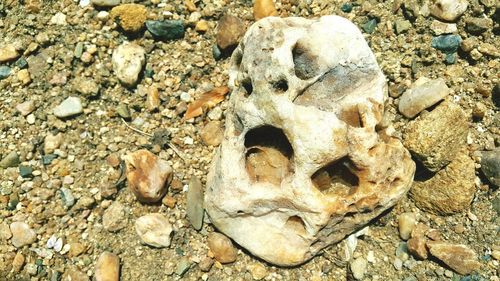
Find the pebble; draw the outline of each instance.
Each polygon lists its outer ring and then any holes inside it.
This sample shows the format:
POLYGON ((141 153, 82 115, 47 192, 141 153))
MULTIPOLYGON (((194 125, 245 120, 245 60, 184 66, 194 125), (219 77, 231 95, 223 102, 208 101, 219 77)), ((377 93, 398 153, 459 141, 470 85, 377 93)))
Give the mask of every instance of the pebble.
POLYGON ((458 35, 452 34, 454 35, 442 35, 435 37, 433 37, 431 44, 432 47, 437 49, 441 51, 446 54, 448 54, 455 53, 458 49, 462 41, 460 36, 458 35))
POLYGON ((475 35, 479 35, 485 32, 493 27, 493 22, 491 19, 487 18, 468 18, 465 22, 467 32, 475 35))
POLYGON ((120 82, 126 86, 130 87, 134 86, 137 82, 140 73, 145 63, 145 50, 141 46, 131 43, 126 42, 116 48, 113 52, 112 59, 113 69, 116 75, 120 82))
POLYGON ((273 0, 255 0, 253 8, 253 14, 254 18, 256 21, 266 17, 272 16, 276 16, 279 14, 278 13, 275 7, 273 0))
POLYGON ((436 0, 430 8, 430 12, 432 16, 442 20, 452 22, 456 20, 467 10, 468 4, 468 0, 436 0))
POLYGON ((144 5, 136 4, 123 4, 113 8, 110 13, 110 18, 115 20, 124 31, 128 33, 135 33, 141 30, 146 22, 147 16, 148 11, 144 5))
POLYGON ((116 254, 109 252, 103 252, 99 257, 96 263, 95 268, 95 281, 118 281, 120 274, 120 262, 119 258, 116 254))
POLYGON ((12 234, 12 238, 11 241, 14 247, 19 248, 20 248, 26 245, 30 245, 36 241, 37 239, 36 233, 29 226, 29 225, 23 222, 14 222, 10 224, 10 230, 12 234))
POLYGON ((26 85, 30 83, 31 81, 31 79, 29 71, 26 69, 22 69, 17 72, 17 77, 20 82, 24 85, 26 85))
POLYGON ((149 87, 147 91, 146 104, 146 106, 150 112, 158 110, 161 103, 159 92, 157 88, 153 86, 151 87, 149 87))
POLYGON ((0 223, 0 240, 5 241, 11 238, 12 237, 12 233, 11 233, 9 225, 7 223, 3 222, 4 223, 0 223))
POLYGON ((373 33, 377 25, 377 20, 375 19, 370 19, 361 26, 361 27, 365 32, 369 34, 373 33))
POLYGON ((465 245, 454 244, 450 244, 445 242, 428 242, 427 245, 432 256, 437 258, 448 266, 453 270, 462 275, 470 274, 470 273, 479 268, 481 264, 478 260, 476 253, 465 245))
POLYGON ((60 25, 62 26, 67 25, 66 19, 66 15, 60 12, 57 12, 50 20, 50 24, 56 25, 60 25))
POLYGON ((65 187, 62 187, 60 190, 60 195, 64 205, 65 205, 65 207, 69 208, 73 206, 75 204, 76 200, 71 191, 71 190, 65 187))
POLYGON ((20 164, 20 161, 19 156, 16 151, 12 151, 6 155, 0 162, 0 168, 4 168, 15 167, 20 164))
POLYGON ((418 259, 423 260, 427 259, 428 255, 428 252, 426 246, 426 240, 424 237, 420 236, 416 236, 411 238, 407 241, 408 250, 412 255, 418 259))
POLYGON ((11 73, 11 71, 10 67, 6 66, 0 66, 0 80, 1 80, 5 79, 9 77, 11 73))
POLYGON ((116 113, 122 118, 126 120, 130 120, 131 118, 131 114, 130 110, 126 104, 121 103, 121 104, 118 105, 115 110, 116 110, 116 113))
POLYGON ((186 212, 189 220, 194 229, 199 230, 202 228, 204 211, 203 204, 203 189, 201 181, 194 175, 189 182, 189 188, 187 194, 186 212))
POLYGON ((112 7, 116 6, 120 4, 121 0, 91 0, 91 3, 96 6, 105 7, 112 7))
POLYGON ((53 112, 56 117, 61 118, 65 118, 77 115, 83 112, 83 107, 80 98, 76 97, 68 97, 60 104, 54 108, 53 112))
POLYGON ((208 22, 204 20, 201 20, 197 22, 195 26, 195 29, 197 32, 204 33, 207 31, 208 31, 209 27, 208 22))
POLYGON ((20 166, 19 167, 19 175, 23 178, 31 178, 32 176, 33 168, 30 166, 26 166, 22 165, 20 166))
POLYGON ((44 147, 43 147, 45 155, 46 154, 50 154, 54 153, 54 151, 60 147, 63 141, 63 135, 62 133, 58 133, 55 135, 54 135, 50 133, 45 137, 44 142, 44 147))
POLYGON ((398 223, 400 236, 403 240, 407 240, 409 239, 417 221, 416 216, 414 213, 408 212, 407 213, 403 213, 399 216, 398 223))
POLYGON ((247 264, 247 269, 250 273, 252 276, 253 280, 261 280, 267 277, 268 273, 266 267, 261 263, 256 262, 248 265, 247 264))
POLYGON ((26 118, 27 123, 31 125, 35 123, 36 118, 34 114, 29 114, 26 118))
POLYGON ((396 20, 394 26, 395 24, 395 29, 397 34, 401 34, 409 30, 412 26, 411 22, 407 20, 396 20))
POLYGON ((352 11, 353 7, 353 5, 349 2, 345 2, 347 3, 343 3, 341 7, 341 11, 345 13, 350 13, 352 11))
POLYGON ((403 261, 398 258, 395 258, 394 262, 393 260, 393 265, 395 269, 399 271, 400 270, 402 270, 403 265, 403 261))
POLYGON ((229 54, 232 52, 237 45, 244 34, 246 30, 245 26, 241 19, 235 16, 229 15, 224 15, 219 21, 218 23, 216 39, 217 46, 218 46, 222 53, 229 54))
POLYGON ((168 218, 163 215, 159 213, 151 213, 153 214, 148 214, 141 217, 136 220, 135 225, 136 232, 140 237, 142 242, 152 247, 161 248, 170 246, 171 240, 171 235, 173 230, 171 225, 168 220, 168 218))
POLYGON ((191 267, 191 263, 187 257, 184 256, 180 258, 177 264, 175 271, 176 274, 182 277, 189 269, 191 267))
POLYGON ((492 151, 485 151, 481 152, 481 170, 486 177, 489 181, 491 183, 495 186, 500 187, 500 147, 492 151))
POLYGON ((404 262, 404 261, 408 260, 409 257, 407 243, 403 242, 401 242, 396 249, 396 250, 395 254, 397 258, 404 262))
POLYGON ((21 103, 16 106, 16 110, 23 116, 27 116, 28 115, 35 110, 35 103, 31 100, 29 100, 22 103, 21 103))
POLYGON ((14 45, 5 45, 7 46, 0 47, 0 63, 7 62, 15 59, 19 57, 20 55, 16 49, 14 45))
POLYGON ((222 142, 224 134, 220 121, 210 121, 202 128, 200 132, 200 136, 203 142, 207 145, 213 146, 217 146, 222 142))
POLYGON ((212 258, 208 257, 204 257, 199 263, 198 265, 201 271, 206 272, 210 271, 214 263, 214 260, 212 258))
POLYGON ((355 280, 362 280, 367 270, 367 262, 363 257, 359 257, 350 262, 350 269, 355 280))
POLYGON ((17 252, 12 263, 13 268, 14 272, 20 272, 22 269, 25 263, 25 258, 21 252, 17 252))
POLYGON ((173 176, 173 171, 166 161, 157 157, 156 155, 146 150, 139 150, 129 154, 124 157, 127 169, 127 179, 129 187, 139 201, 145 203, 152 203, 160 201, 166 193, 173 176))
POLYGON ((110 232, 116 232, 126 227, 127 223, 127 219, 124 206, 120 202, 115 202, 109 206, 104 212, 102 219, 103 228, 110 232))
POLYGON ((209 248, 216 260, 223 264, 230 263, 236 261, 237 255, 237 251, 232 242, 229 238, 222 234, 213 232, 208 235, 207 243, 209 248))
POLYGON ((147 20, 146 23, 147 30, 156 38, 162 40, 173 40, 180 39, 184 38, 185 30, 183 22, 180 20, 167 20, 163 21, 151 20, 147 20))
POLYGON ((457 25, 454 23, 445 23, 437 20, 433 20, 431 25, 430 27, 432 31, 433 31, 435 35, 449 34, 456 33, 458 29, 457 30, 457 25))
POLYGON ((445 83, 444 79, 440 78, 432 80, 422 76, 411 86, 411 88, 404 92, 399 101, 398 109, 406 118, 412 118, 418 115, 423 110, 432 106, 441 100, 443 100, 450 92, 450 90, 445 83))
POLYGON ((98 20, 103 21, 101 22, 106 22, 109 18, 109 12, 105 11, 99 11, 96 16, 98 20))
POLYGON ((100 87, 93 79, 87 78, 77 78, 74 80, 73 89, 76 91, 86 97, 94 97, 98 95, 99 93, 100 87))

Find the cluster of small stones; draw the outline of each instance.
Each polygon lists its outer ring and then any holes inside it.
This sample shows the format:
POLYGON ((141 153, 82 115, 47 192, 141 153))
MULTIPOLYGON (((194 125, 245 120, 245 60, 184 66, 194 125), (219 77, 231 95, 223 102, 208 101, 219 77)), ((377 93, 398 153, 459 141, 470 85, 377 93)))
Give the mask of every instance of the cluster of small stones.
POLYGON ((250 3, 221 1, 163 0, 140 1, 128 7, 119 0, 39 1, 0 0, 0 216, 0 279, 63 280, 169 280, 183 277, 187 280, 331 280, 354 279, 441 280, 498 280, 500 251, 497 233, 500 210, 499 182, 500 102, 497 2, 490 0, 385 1, 305 2, 260 0, 252 7, 250 3), (203 215, 202 193, 215 147, 222 141, 227 101, 214 105, 201 116, 186 121, 183 116, 189 104, 205 92, 228 83, 229 57, 247 29, 255 20, 270 15, 312 18, 328 14, 341 15, 361 28, 388 80, 389 95, 381 125, 391 124, 418 164, 415 184, 406 198, 371 225, 298 268, 289 269, 270 266, 248 255, 227 237, 218 232, 203 215), (162 176, 147 177, 135 183, 132 173, 138 165, 129 157, 146 152, 162 176), (140 193, 143 182, 163 182, 155 192, 140 193))

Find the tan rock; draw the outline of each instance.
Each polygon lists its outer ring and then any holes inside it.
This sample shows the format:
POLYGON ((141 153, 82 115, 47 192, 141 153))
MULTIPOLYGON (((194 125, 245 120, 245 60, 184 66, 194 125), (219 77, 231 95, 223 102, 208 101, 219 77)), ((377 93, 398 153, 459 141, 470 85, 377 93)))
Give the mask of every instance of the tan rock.
POLYGON ((398 107, 400 112, 407 118, 412 118, 416 116, 425 109, 435 104, 446 97, 450 91, 445 82, 444 79, 439 78, 439 79, 432 80, 425 77, 420 77, 412 86, 411 88, 404 92, 400 99, 398 107))
POLYGON ((0 47, 0 63, 1 63, 13 60, 20 56, 20 54, 19 54, 14 46, 15 45, 5 45, 7 46, 0 47))
POLYGON ((257 20, 270 16, 277 16, 278 14, 274 4, 273 0, 257 0, 254 2, 253 11, 254 19, 257 20))
POLYGON ((174 208, 176 203, 176 199, 174 197, 167 195, 162 199, 162 203, 168 207, 172 209, 173 208, 174 208))
POLYGON ((207 240, 209 249, 213 254, 216 260, 223 264, 227 263, 231 263, 236 261, 237 255, 237 251, 230 239, 224 235, 216 232, 209 233, 209 235, 207 240))
POLYGON ((19 104, 16 106, 16 110, 20 112, 22 116, 26 116, 33 112, 35 109, 35 103, 31 100, 29 100, 19 104))
POLYGON ((200 262, 198 265, 201 271, 206 272, 210 271, 211 267, 213 266, 214 262, 213 258, 209 257, 204 257, 200 262))
POLYGON ((55 135, 51 134, 49 134, 45 137, 44 142, 44 153, 46 154, 50 154, 60 147, 63 141, 63 134, 61 133, 59 133, 55 135))
POLYGON ((209 27, 208 22, 205 20, 201 20, 197 22, 195 26, 195 30, 198 32, 203 33, 207 31, 208 31, 209 27))
POLYGON ((447 21, 454 21, 458 19, 467 9, 468 5, 468 0, 436 0, 430 8, 431 14, 439 19, 447 21))
POLYGON ((25 258, 21 252, 17 252, 12 263, 12 265, 14 272, 20 272, 22 269, 25 263, 25 258))
POLYGON ((104 212, 102 219, 102 223, 105 230, 112 232, 116 232, 124 228, 127 224, 127 219, 125 209, 122 204, 118 202, 115 202, 109 206, 104 212))
POLYGON ((160 201, 166 193, 168 186, 172 179, 173 175, 172 169, 165 160, 160 159, 152 153, 146 150, 139 150, 129 154, 124 157, 127 169, 127 176, 128 186, 140 202, 147 203, 151 203, 160 201))
POLYGON ((206 145, 217 146, 222 142, 224 132, 219 121, 210 121, 203 127, 200 133, 200 136, 202 140, 206 145))
POLYGON ((428 255, 428 252, 426 246, 426 240, 424 237, 420 236, 410 238, 407 242, 408 252, 418 259, 423 259, 421 260, 427 259, 428 255))
POLYGON ((161 103, 160 96, 159 92, 157 87, 153 86, 152 86, 148 88, 147 92, 146 103, 146 107, 147 107, 149 111, 154 111, 158 110, 161 103))
POLYGON ((146 244, 157 248, 161 248, 170 246, 171 236, 173 229, 167 218, 163 215, 159 213, 153 213, 142 216, 136 220, 135 225, 136 232, 140 237, 142 242, 146 244))
POLYGON ((410 191, 410 196, 418 207, 423 210, 442 215, 447 215, 462 211, 468 208, 473 200, 476 189, 474 181, 475 177, 474 161, 467 155, 461 151, 456 158, 445 168, 437 173, 430 179, 423 181, 415 181, 410 191))
POLYGON ((69 243, 70 247, 70 249, 68 253, 69 257, 77 257, 83 253, 84 251, 85 253, 86 248, 84 244, 76 242, 72 243, 69 243))
POLYGON ((118 281, 120 274, 120 262, 119 257, 115 254, 108 252, 103 252, 99 257, 95 266, 95 281, 118 281))
POLYGON ((481 264, 478 260, 476 253, 465 245, 454 244, 450 244, 445 242, 428 242, 427 245, 432 256, 433 256, 440 260, 448 266, 459 274, 466 275, 480 268, 481 264))
POLYGON ((403 136, 405 147, 410 150, 415 157, 430 171, 437 172, 452 161, 464 146, 468 132, 469 125, 467 116, 459 105, 446 101, 439 105, 429 113, 413 121, 408 124, 403 136))
POLYGON ((123 4, 113 8, 110 13, 110 18, 118 22, 118 23, 123 30, 130 33, 134 33, 140 31, 144 26, 145 22, 147 18, 147 10, 144 5, 136 4, 123 4))
POLYGON ((225 15, 219 20, 217 30, 216 41, 219 48, 223 51, 228 52, 232 51, 236 46, 245 32, 245 25, 238 17, 230 15, 225 15))
POLYGON ((89 277, 85 273, 80 270, 79 270, 76 268, 70 268, 66 270, 62 276, 61 281, 89 281, 89 277))
POLYGON ((416 216, 414 213, 408 212, 410 213, 404 213, 399 216, 398 221, 399 230, 400 236, 403 240, 407 240, 409 239, 414 228, 417 222, 416 216))
POLYGON ((18 80, 24 85, 26 85, 30 83, 31 81, 30 73, 29 73, 28 69, 22 69, 18 71, 17 76, 18 80))
POLYGON ((432 31, 433 31, 435 35, 439 35, 446 34, 456 33, 458 29, 457 30, 457 25, 453 23, 445 23, 434 19, 430 27, 432 31))
POLYGON ((137 82, 140 73, 145 63, 145 50, 140 46, 133 43, 124 43, 116 48, 113 52, 112 59, 113 69, 117 77, 120 81, 124 85, 129 87, 134 86, 137 82))
POLYGON ((37 239, 36 233, 29 226, 29 225, 23 222, 14 222, 10 224, 10 230, 12 234, 12 237, 11 242, 16 248, 20 248, 26 245, 30 245, 36 241, 37 239))
POLYGON ((261 263, 255 262, 257 263, 254 263, 247 265, 247 270, 251 273, 253 280, 261 280, 265 278, 268 274, 268 272, 265 266, 261 263))

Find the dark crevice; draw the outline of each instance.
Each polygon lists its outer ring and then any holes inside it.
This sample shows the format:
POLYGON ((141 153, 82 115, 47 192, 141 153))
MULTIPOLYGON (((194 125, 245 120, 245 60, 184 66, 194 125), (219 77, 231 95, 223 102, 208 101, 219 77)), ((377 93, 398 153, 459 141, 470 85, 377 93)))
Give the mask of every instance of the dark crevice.
POLYGON ((349 158, 346 156, 323 167, 313 174, 311 178, 315 187, 324 194, 333 194, 342 196, 346 196, 354 192, 359 184, 359 178, 352 172, 353 165, 349 158))

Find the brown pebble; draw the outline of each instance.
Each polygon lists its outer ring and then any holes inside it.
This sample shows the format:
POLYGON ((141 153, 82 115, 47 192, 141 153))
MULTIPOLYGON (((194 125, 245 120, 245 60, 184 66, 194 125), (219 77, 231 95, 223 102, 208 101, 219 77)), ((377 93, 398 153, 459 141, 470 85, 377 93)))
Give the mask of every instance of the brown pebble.
POLYGON ((256 0, 253 7, 253 11, 254 19, 257 20, 270 16, 277 16, 278 14, 274 4, 273 0, 256 0))
POLYGON ((108 252, 103 252, 99 257, 96 264, 95 269, 95 281, 118 281, 120 272, 120 264, 119 257, 115 254, 108 252))
POLYGON ((195 3, 191 0, 185 0, 185 2, 184 3, 186 8, 189 12, 193 12, 197 10, 195 3))
POLYGON ((486 114, 487 110, 487 107, 482 103, 481 102, 477 102, 474 107, 472 113, 474 118, 481 119, 483 119, 486 114))
POLYGON ((425 235, 430 239, 434 241, 440 241, 442 240, 441 233, 436 229, 431 229, 427 231, 425 235))
POLYGON ((25 263, 25 258, 21 252, 17 252, 12 263, 12 265, 14 272, 20 272, 22 269, 25 263))
POLYGON ((154 111, 158 110, 161 102, 159 92, 157 88, 158 87, 152 86, 148 88, 146 101, 146 105, 149 111, 154 111))
POLYGON ((114 19, 120 26, 124 31, 132 33, 140 31, 143 27, 147 18, 147 10, 145 6, 138 4, 123 4, 113 8, 110 13, 110 18, 114 19))
POLYGON ((208 22, 204 20, 201 20, 196 23, 195 28, 196 31, 202 33, 206 32, 209 28, 208 22))
POLYGON ((222 142, 224 132, 219 121, 212 121, 208 123, 201 129, 200 136, 202 140, 206 145, 217 146, 222 142))
POLYGON ((425 238, 421 236, 416 236, 418 237, 413 237, 408 240, 407 242, 408 250, 411 254, 417 258, 422 260, 427 259, 428 255, 428 254, 426 246, 426 240, 425 238))
POLYGON ((214 260, 212 258, 208 257, 204 257, 200 262, 198 265, 201 271, 206 272, 210 271, 210 270, 214 263, 214 260))
POLYGON ((208 241, 208 246, 210 250, 213 254, 216 260, 223 264, 227 263, 231 263, 235 261, 237 257, 237 251, 230 239, 224 235, 216 232, 213 232, 209 234, 207 241, 208 241))
POLYGON ((106 159, 107 164, 114 168, 118 167, 120 163, 120 158, 114 153, 107 156, 106 159))
POLYGON ((174 208, 176 203, 176 199, 173 197, 168 195, 166 196, 162 199, 162 203, 168 207, 172 209, 173 208, 174 208))
POLYGON ((84 245, 81 243, 76 242, 74 243, 70 243, 70 249, 68 253, 68 256, 71 257, 77 257, 82 254, 85 250, 86 249, 84 245))
POLYGON ((173 179, 170 186, 172 191, 173 192, 177 193, 183 190, 183 185, 181 181, 177 179, 173 179))
POLYGON ((245 25, 238 17, 230 15, 225 15, 219 20, 218 24, 216 40, 218 47, 224 52, 230 52, 234 49, 245 32, 245 25))
POLYGON ((437 242, 431 241, 427 242, 427 246, 432 256, 433 256, 445 263, 448 266, 459 274, 466 275, 476 270, 482 265, 478 262, 476 253, 465 245, 451 244, 444 242, 437 242))

